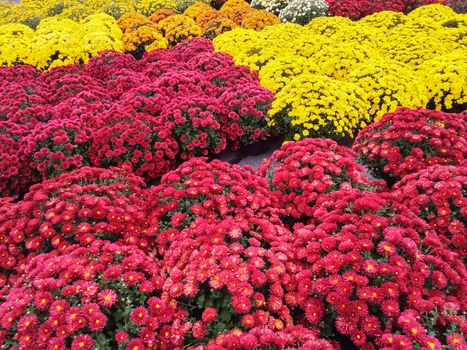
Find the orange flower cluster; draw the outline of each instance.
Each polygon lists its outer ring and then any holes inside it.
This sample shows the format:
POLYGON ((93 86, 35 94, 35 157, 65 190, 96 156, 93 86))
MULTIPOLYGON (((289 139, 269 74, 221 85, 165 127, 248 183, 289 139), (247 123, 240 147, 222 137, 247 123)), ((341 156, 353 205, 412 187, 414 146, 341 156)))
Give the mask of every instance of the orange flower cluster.
POLYGON ((145 52, 158 48, 166 48, 186 40, 190 40, 195 37, 213 38, 236 27, 241 27, 259 31, 268 26, 281 23, 279 18, 273 14, 263 10, 253 9, 245 0, 228 0, 218 11, 203 2, 197 2, 189 7, 181 14, 170 8, 160 8, 147 17, 142 14, 134 12, 127 12, 118 20, 118 24, 124 34, 123 36, 124 50, 139 56, 145 52))

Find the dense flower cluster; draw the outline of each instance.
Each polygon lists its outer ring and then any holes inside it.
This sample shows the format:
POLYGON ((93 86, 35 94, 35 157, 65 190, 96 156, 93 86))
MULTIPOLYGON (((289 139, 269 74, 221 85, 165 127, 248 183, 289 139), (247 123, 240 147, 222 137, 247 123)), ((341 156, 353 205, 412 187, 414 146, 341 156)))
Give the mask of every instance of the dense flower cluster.
POLYGON ((467 329, 466 219, 467 215, 466 109, 467 103, 467 21, 465 15, 428 0, 364 1, 302 0, 253 0, 253 8, 244 0, 24 0, 17 4, 0 1, 0 340, 1 350, 207 350, 342 350, 356 347, 365 350, 465 350, 467 329), (262 145, 269 135, 287 140, 257 170, 212 159, 224 151, 234 157, 262 145), (352 149, 337 143, 348 145, 359 132, 352 149))
POLYGON ((245 67, 235 66, 231 57, 222 53, 214 53, 210 41, 198 39, 168 51, 153 51, 138 62, 128 55, 108 51, 94 58, 86 66, 72 65, 41 74, 24 66, 4 69, 1 73, 3 81, 0 135, 6 146, 2 148, 1 168, 5 169, 0 180, 2 194, 17 193, 25 189, 25 177, 32 183, 86 165, 103 167, 129 165, 135 173, 148 179, 159 177, 174 167, 177 162, 196 156, 205 156, 219 153, 227 147, 237 148, 263 138, 269 133, 265 117, 273 96, 270 92, 259 86, 256 76, 245 67))
POLYGON ((290 142, 285 144, 260 166, 259 172, 262 176, 267 178, 274 196, 278 201, 278 206, 295 219, 310 217, 317 200, 324 194, 336 191, 341 187, 349 187, 365 189, 371 189, 370 182, 364 175, 364 168, 355 162, 355 153, 347 148, 337 145, 334 141, 327 139, 305 139, 298 142, 290 142))
POLYGON ((277 15, 285 22, 291 22, 305 24, 304 22, 318 16, 340 16, 349 18, 353 20, 357 20, 372 14, 384 11, 390 11, 404 13, 408 13, 419 7, 430 4, 443 4, 452 8, 456 11, 461 13, 465 13, 466 7, 462 1, 452 0, 424 0, 420 1, 408 0, 315 0, 311 1, 289 0, 252 0, 251 5, 256 8, 264 9, 277 15))
POLYGON ((435 165, 423 169, 413 174, 404 177, 394 185, 396 195, 398 199, 398 205, 405 210, 410 211, 427 221, 433 229, 440 233, 443 242, 454 251, 458 252, 461 258, 465 260, 466 254, 467 241, 465 236, 466 228, 467 200, 467 170, 465 166, 451 166, 435 165))
POLYGON ((393 205, 395 197, 390 194, 363 192, 353 189, 341 189, 319 199, 311 216, 311 224, 306 226, 296 224, 293 243, 283 249, 294 250, 298 261, 295 290, 291 295, 304 310, 306 322, 309 326, 321 328, 327 333, 326 327, 334 326, 339 333, 349 336, 354 344, 364 349, 442 349, 442 344, 451 344, 452 337, 463 338, 460 334, 465 328, 463 297, 465 290, 465 266, 444 244, 440 236, 433 230, 429 230, 424 222, 408 212, 397 212, 393 205))
POLYGON ((264 27, 280 23, 276 16, 268 12, 254 9, 245 1, 229 0, 218 11, 203 2, 197 2, 186 7, 183 13, 179 14, 173 9, 168 7, 159 9, 154 12, 148 17, 136 12, 125 13, 119 20, 119 25, 124 33, 123 39, 125 51, 134 52, 138 49, 138 54, 152 50, 156 47, 172 46, 183 41, 198 37, 212 38, 236 27, 258 30, 262 30, 264 27))
POLYGON ((170 320, 184 318, 176 309, 160 299, 160 281, 157 277, 159 270, 158 261, 134 246, 117 244, 98 240, 86 247, 79 245, 72 245, 60 253, 56 251, 31 257, 25 265, 24 274, 14 282, 0 306, 2 317, 0 328, 0 344, 10 349, 15 346, 20 349, 80 349, 89 350, 102 347, 117 348, 122 345, 126 345, 126 349, 161 348, 167 344, 166 325, 170 320))
POLYGON ((63 349, 91 349, 96 346, 136 348, 176 349, 206 344, 211 348, 235 349, 290 345, 316 349, 339 349, 326 340, 320 339, 317 331, 296 324, 286 303, 284 291, 290 277, 286 272, 287 258, 278 244, 282 236, 290 242, 291 233, 279 220, 265 179, 257 175, 250 169, 215 161, 207 163, 205 159, 193 159, 163 177, 161 185, 144 192, 142 179, 118 169, 84 168, 34 186, 21 202, 13 203, 3 199, 0 208, 2 219, 1 228, 2 284, 0 288, 0 345, 9 347, 47 349, 56 345, 63 349), (142 228, 146 213, 149 220, 142 228))
POLYGON ((122 50, 122 44, 121 40, 122 34, 114 18, 102 13, 88 16, 80 22, 76 22, 70 19, 61 19, 57 17, 51 17, 41 20, 35 30, 21 23, 13 23, 0 25, 0 44, 2 48, 0 55, 0 65, 30 64, 40 69, 47 69, 73 63, 85 63, 92 57, 105 50, 122 50))
MULTIPOLYGON (((283 296, 282 275, 285 271, 284 254, 276 253, 273 247, 267 248, 275 238, 288 233, 275 216, 266 181, 248 169, 218 161, 208 163, 202 159, 195 159, 184 164, 175 171, 165 175, 160 185, 150 190, 154 199, 148 202, 155 204, 151 221, 155 226, 151 227, 157 236, 157 251, 164 262, 164 268, 167 274, 163 288, 164 293, 187 305, 188 316, 193 324, 192 335, 195 341, 218 338, 217 342, 221 341, 219 334, 239 328, 248 330, 257 326, 280 330, 293 322, 289 310, 284 304, 283 296), (211 309, 211 315, 206 314, 211 309)), ((235 348, 225 337, 225 347, 235 348)))
POLYGON ((387 114, 377 122, 368 126, 360 132, 355 141, 353 148, 359 155, 359 160, 364 164, 379 178, 383 178, 392 184, 406 175, 414 173, 431 165, 438 164, 445 164, 459 165, 465 162, 467 155, 467 128, 465 114, 452 114, 422 109, 412 110, 405 108, 400 108, 396 112, 387 114))
POLYGON ((355 22, 343 17, 317 17, 304 27, 293 24, 283 24, 266 28, 261 33, 238 28, 214 38, 215 49, 231 54, 237 63, 258 71, 262 85, 277 94, 269 114, 269 123, 296 140, 305 137, 329 137, 336 138, 346 135, 352 135, 367 124, 380 118, 388 112, 393 112, 400 106, 412 108, 422 107, 450 112, 460 112, 466 108, 467 91, 465 85, 466 71, 465 15, 459 15, 446 6, 434 4, 417 8, 408 15, 387 11, 377 13, 355 22))
POLYGON ((41 70, 72 63, 86 63, 90 57, 109 49, 131 53, 140 58, 145 51, 172 46, 183 41, 202 36, 212 38, 237 26, 261 31, 264 27, 280 23, 279 18, 272 13, 253 8, 245 1, 231 0, 222 5, 218 11, 202 1, 182 0, 122 0, 109 5, 104 2, 72 1, 50 0, 44 5, 34 0, 30 0, 6 9, 6 14, 0 21, 0 41, 2 48, 0 64, 11 65, 22 63, 32 64, 41 70))
POLYGON ((420 1, 408 0, 336 0, 326 0, 329 7, 329 15, 334 16, 344 16, 356 20, 374 13, 385 11, 402 12, 407 13, 412 11, 418 7, 430 4, 439 4, 443 2, 442 0, 424 0, 420 1))
POLYGON ((306 24, 314 18, 327 15, 328 6, 325 0, 315 0, 311 1, 295 0, 291 0, 279 13, 279 18, 284 22, 290 22, 302 24, 306 24))
MULTIPOLYGON (((9 246, 14 245, 23 251, 46 252, 53 250, 62 250, 71 244, 78 243, 87 245, 97 238, 103 238, 114 241, 120 239, 145 247, 148 246, 148 237, 144 237, 144 217, 142 213, 145 201, 143 190, 145 186, 143 180, 130 173, 117 169, 107 169, 84 167, 69 173, 65 173, 54 179, 34 185, 22 200, 10 206, 1 220, 0 232, 2 251, 7 252, 9 246)), ((21 262, 19 251, 13 251, 2 257, 2 268, 11 270, 21 262)))

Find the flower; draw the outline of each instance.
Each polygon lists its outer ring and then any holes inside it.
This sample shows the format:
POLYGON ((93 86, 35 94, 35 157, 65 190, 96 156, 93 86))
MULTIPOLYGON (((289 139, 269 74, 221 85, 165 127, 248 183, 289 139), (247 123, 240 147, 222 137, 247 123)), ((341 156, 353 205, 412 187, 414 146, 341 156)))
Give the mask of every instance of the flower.
POLYGON ((211 322, 215 320, 217 316, 217 311, 213 308, 209 308, 209 307, 205 309, 202 314, 202 321, 206 323, 207 323, 211 322))
POLYGON ((115 340, 119 343, 125 343, 128 338, 128 333, 124 331, 118 331, 115 335, 115 340))
POLYGON ((326 16, 328 11, 328 6, 325 0, 316 0, 308 2, 299 0, 290 0, 284 8, 280 10, 279 14, 279 18, 284 22, 289 22, 298 23, 304 25, 310 22, 313 18, 322 16, 326 16))
POLYGON ((107 289, 109 290, 104 290, 100 292, 98 296, 99 304, 107 308, 109 308, 113 306, 117 300, 117 295, 115 291, 111 289, 107 289))
POLYGON ((85 334, 81 334, 74 338, 71 344, 71 349, 74 350, 91 350, 94 344, 93 340, 89 335, 85 334))
POLYGON ((459 258, 449 248, 441 243, 442 236, 429 228, 428 224, 405 208, 398 208, 397 202, 401 194, 385 192, 379 193, 364 192, 354 189, 340 189, 318 199, 313 211, 309 213, 309 225, 295 224, 294 229, 295 233, 294 240, 284 249, 296 251, 296 284, 295 293, 298 303, 310 325, 321 325, 324 332, 328 331, 329 321, 324 321, 325 317, 330 317, 338 332, 349 336, 356 345, 365 342, 377 346, 380 336, 392 343, 397 339, 384 338, 386 334, 398 332, 404 335, 402 342, 438 347, 436 339, 451 326, 434 316, 437 308, 433 302, 435 295, 440 298, 437 303, 445 304, 452 298, 457 306, 464 286, 461 277, 464 267, 454 262, 459 258), (450 276, 453 290, 449 291, 444 284, 436 284, 434 279, 441 274, 450 276), (379 248, 383 240, 390 241, 395 254, 388 258, 379 248), (383 226, 376 222, 384 218, 387 223, 383 226), (398 325, 389 321, 398 318, 398 325), (448 259, 452 263, 447 263, 442 259, 448 259), (328 315, 325 310, 332 310, 328 315), (305 287, 312 284, 313 288, 305 287))

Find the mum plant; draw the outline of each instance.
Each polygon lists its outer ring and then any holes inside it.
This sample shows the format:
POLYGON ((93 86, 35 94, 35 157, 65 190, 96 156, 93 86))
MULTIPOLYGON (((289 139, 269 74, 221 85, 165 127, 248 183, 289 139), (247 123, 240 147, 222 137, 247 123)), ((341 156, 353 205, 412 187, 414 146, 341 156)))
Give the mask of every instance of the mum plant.
POLYGON ((405 210, 412 212, 419 217, 423 218, 439 235, 441 240, 450 250, 459 254, 459 258, 463 261, 466 255, 466 240, 465 236, 466 224, 465 218, 467 209, 467 170, 464 162, 463 164, 458 166, 446 165, 435 165, 424 168, 415 173, 404 176, 401 180, 394 185, 394 192, 399 200, 397 205, 405 210))
POLYGON ((318 199, 328 193, 336 191, 342 186, 349 186, 362 189, 371 189, 370 181, 364 174, 365 169, 355 161, 356 154, 350 150, 329 139, 305 139, 297 142, 287 142, 267 160, 263 161, 259 170, 260 175, 264 176, 268 180, 273 196, 277 199, 279 207, 296 220, 302 219, 307 220, 314 210, 318 199))
POLYGON ((375 176, 385 179, 392 184, 405 176, 435 164, 446 164, 459 165, 464 162, 466 155, 466 130, 465 119, 462 114, 451 114, 423 109, 412 110, 407 108, 400 108, 395 112, 387 114, 377 122, 370 125, 361 131, 357 137, 353 148, 359 155, 360 161, 370 169, 375 176))
POLYGON ((305 323, 312 327, 320 328, 324 334, 332 335, 332 331, 348 336, 356 346, 367 349, 415 349, 419 348, 438 349, 454 344, 453 339, 462 338, 466 320, 462 314, 462 296, 465 292, 465 266, 459 263, 457 256, 443 245, 441 237, 422 220, 409 212, 399 212, 394 205, 397 197, 390 194, 363 192, 347 187, 318 199, 314 212, 310 215, 312 224, 306 226, 296 224, 293 243, 288 246, 284 244, 284 252, 293 249, 299 266, 294 289, 290 289, 291 298, 303 308, 305 323))
POLYGON ((145 197, 142 190, 145 186, 142 179, 121 169, 104 169, 87 167, 82 168, 62 175, 54 179, 33 185, 22 200, 9 207, 0 224, 0 241, 2 246, 14 246, 18 248, 8 257, 12 262, 9 266, 10 270, 14 269, 18 262, 15 256, 23 253, 36 252, 41 253, 64 249, 72 244, 88 245, 98 238, 113 241, 121 240, 147 247, 148 243, 144 233, 144 216, 142 210, 145 197))

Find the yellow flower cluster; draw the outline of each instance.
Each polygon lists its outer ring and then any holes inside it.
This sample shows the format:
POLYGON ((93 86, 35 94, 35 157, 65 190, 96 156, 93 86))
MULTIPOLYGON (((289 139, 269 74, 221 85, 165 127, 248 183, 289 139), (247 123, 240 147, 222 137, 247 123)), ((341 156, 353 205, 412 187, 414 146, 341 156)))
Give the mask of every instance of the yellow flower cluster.
POLYGON ((81 23, 55 16, 46 18, 40 21, 35 30, 23 24, 16 23, 0 25, 0 64, 5 65, 12 65, 22 63, 32 65, 39 69, 47 69, 71 63, 85 63, 93 56, 104 50, 113 50, 122 51, 122 33, 114 18, 102 13, 87 16, 81 23))
POLYGON ((157 24, 157 28, 163 35, 168 41, 170 45, 174 45, 183 41, 193 39, 194 37, 198 37, 202 35, 202 31, 195 21, 188 17, 183 15, 172 15, 174 16, 169 16, 162 20, 157 24))
POLYGON ((355 22, 343 17, 319 17, 304 26, 293 24, 282 24, 270 26, 259 32, 238 28, 214 38, 215 49, 231 54, 237 63, 258 71, 261 83, 265 87, 276 93, 276 99, 269 113, 269 123, 288 132, 295 139, 310 135, 338 137, 344 135, 353 135, 362 125, 378 119, 387 112, 391 112, 400 106, 414 108, 419 106, 454 111, 465 108, 467 101, 467 14, 457 14, 449 8, 436 4, 421 7, 407 15, 387 11, 376 13, 355 22))
POLYGON ((25 0, 18 4, 0 3, 0 43, 5 42, 1 54, 3 64, 15 64, 21 62, 27 62, 43 69, 74 62, 85 62, 91 56, 105 49, 123 50, 133 54, 137 57, 148 51, 159 48, 167 48, 183 41, 202 36, 211 39, 225 32, 240 26, 250 29, 260 30, 280 22, 277 16, 265 11, 254 9, 245 0, 228 0, 219 11, 206 4, 211 0, 44 0, 25 0), (101 27, 97 20, 88 21, 88 18, 96 17, 108 21, 101 27), (121 32, 116 32, 115 22, 111 17, 116 19, 121 32), (41 40, 46 41, 45 45, 35 48, 31 44, 42 45, 41 40), (26 53, 30 51, 38 52, 33 57, 26 53), (56 51, 59 58, 50 59, 56 51), (85 47, 89 48, 89 54, 82 51, 85 47), (53 50, 59 46, 63 46, 60 50, 53 50), (110 21, 110 31, 106 31, 110 21), (35 37, 40 34, 45 37, 35 37), (20 34, 17 38, 14 33, 20 34), (83 37, 82 43, 79 36, 83 37))
POLYGON ((420 66, 418 71, 422 77, 429 90, 428 96, 432 98, 430 107, 438 109, 451 110, 454 105, 458 105, 463 106, 463 109, 467 109, 467 50, 456 50, 445 55, 439 56, 424 63, 420 66))
POLYGON ((366 113, 370 106, 364 97, 364 92, 355 84, 335 80, 326 76, 306 73, 298 76, 277 93, 270 110, 270 115, 267 119, 269 125, 284 133, 289 137, 298 140, 304 137, 327 137, 331 136, 339 138, 348 135, 352 137, 362 128, 372 121, 366 113))

